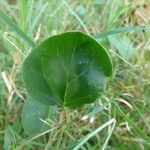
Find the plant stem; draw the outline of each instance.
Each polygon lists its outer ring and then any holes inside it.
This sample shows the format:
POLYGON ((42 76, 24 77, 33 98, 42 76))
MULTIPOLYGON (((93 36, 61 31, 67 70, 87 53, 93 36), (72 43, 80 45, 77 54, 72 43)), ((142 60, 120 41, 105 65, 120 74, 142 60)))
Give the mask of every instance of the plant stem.
POLYGON ((67 126, 63 125, 58 136, 57 144, 56 145, 54 149, 56 150, 60 150, 60 148, 59 148, 61 143, 64 132, 66 128, 66 127, 67 126))
POLYGON ((66 127, 68 123, 68 111, 67 107, 64 107, 64 113, 65 123, 66 127))

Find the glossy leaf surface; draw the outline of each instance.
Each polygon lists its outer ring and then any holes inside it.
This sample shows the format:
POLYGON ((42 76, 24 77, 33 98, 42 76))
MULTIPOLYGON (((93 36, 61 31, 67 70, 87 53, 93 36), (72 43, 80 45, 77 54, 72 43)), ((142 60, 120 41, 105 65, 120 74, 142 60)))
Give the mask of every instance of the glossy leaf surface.
POLYGON ((38 46, 28 55, 23 64, 23 75, 28 94, 33 99, 44 104, 53 105, 59 104, 68 107, 79 107, 86 103, 90 103, 96 100, 101 94, 105 88, 107 81, 107 77, 112 74, 112 67, 110 59, 107 53, 103 47, 95 40, 91 37, 81 32, 67 32, 62 34, 51 37, 43 42, 38 46))

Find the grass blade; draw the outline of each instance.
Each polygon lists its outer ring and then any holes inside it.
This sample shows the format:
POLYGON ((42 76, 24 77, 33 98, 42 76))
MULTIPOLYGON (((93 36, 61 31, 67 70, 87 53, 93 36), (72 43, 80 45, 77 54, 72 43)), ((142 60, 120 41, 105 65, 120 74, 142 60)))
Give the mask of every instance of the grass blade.
POLYGON ((21 19, 20 22, 21 20, 20 25, 21 29, 25 32, 27 28, 27 4, 26 0, 20 0, 20 4, 19 2, 20 6, 20 17, 21 19))
POLYGON ((32 47, 32 48, 36 46, 36 45, 22 30, 8 17, 0 8, 0 19, 8 25, 9 25, 9 27, 13 29, 27 44, 31 47, 32 47))
POLYGON ((102 150, 105 150, 106 147, 112 134, 116 124, 116 119, 113 123, 112 127, 105 141, 105 142, 102 147, 102 150))
POLYGON ((48 133, 53 131, 54 130, 58 128, 58 126, 57 126, 53 128, 51 128, 48 130, 37 135, 36 135, 24 140, 25 141, 21 141, 23 142, 17 147, 16 148, 15 150, 21 150, 23 146, 27 145, 28 144, 34 140, 48 133))
POLYGON ((34 19, 31 24, 31 28, 30 30, 32 33, 34 29, 37 25, 38 24, 40 23, 40 18, 42 17, 43 13, 46 9, 48 5, 48 2, 44 3, 46 4, 41 3, 41 7, 39 11, 37 13, 36 17, 34 19))
POLYGON ((149 30, 150 28, 150 26, 144 25, 142 26, 134 26, 126 27, 122 27, 107 31, 101 33, 94 36, 95 39, 98 39, 106 37, 110 35, 117 34, 121 33, 134 31, 143 30, 149 30))
POLYGON ((64 5, 69 9, 70 13, 74 16, 84 29, 86 33, 90 34, 89 33, 89 31, 88 31, 86 26, 82 20, 73 9, 69 6, 65 0, 61 0, 64 5))
POLYGON ((148 121, 149 120, 145 120, 147 119, 142 115, 142 113, 138 107, 137 108, 136 104, 131 101, 132 106, 134 107, 137 112, 144 122, 147 127, 150 133, 150 125, 148 121))
POLYGON ((94 136, 99 132, 103 130, 103 129, 116 121, 114 118, 110 120, 98 128, 92 132, 90 133, 79 142, 78 145, 73 148, 73 150, 77 150, 81 148, 81 146, 84 146, 82 145, 88 141, 88 140, 94 136))
POLYGON ((145 140, 145 143, 146 141, 149 145, 150 143, 150 137, 144 133, 145 132, 141 130, 138 126, 138 125, 133 122, 132 119, 127 116, 121 109, 116 102, 113 102, 114 106, 114 108, 115 106, 117 110, 126 121, 132 125, 130 126, 132 126, 135 133, 145 140))

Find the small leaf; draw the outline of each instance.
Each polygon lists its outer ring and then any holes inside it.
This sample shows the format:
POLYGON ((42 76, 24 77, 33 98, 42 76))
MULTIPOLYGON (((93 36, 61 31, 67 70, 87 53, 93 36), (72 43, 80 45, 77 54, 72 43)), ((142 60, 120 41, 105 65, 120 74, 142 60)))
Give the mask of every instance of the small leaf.
POLYGON ((109 57, 107 53, 103 47, 95 40, 91 37, 83 33, 79 32, 68 32, 62 34, 51 37, 38 46, 28 55, 23 64, 23 75, 27 91, 30 97, 35 100, 44 104, 53 105, 57 104, 69 107, 78 107, 84 104, 93 102, 99 97, 105 88, 107 81, 107 77, 112 74, 112 65, 109 57))
POLYGON ((121 39, 116 36, 109 36, 108 38, 111 45, 115 47, 117 49, 121 56, 122 57, 127 60, 131 59, 132 57, 133 59, 134 53, 134 49, 132 44, 128 38, 129 37, 125 36, 122 38, 121 39))
POLYGON ((45 131, 49 129, 50 127, 49 125, 41 121, 44 120, 49 116, 50 107, 43 105, 42 104, 35 101, 29 100, 27 100, 24 105, 23 107, 22 114, 22 124, 24 129, 27 133, 31 135, 33 134, 37 134, 45 131))

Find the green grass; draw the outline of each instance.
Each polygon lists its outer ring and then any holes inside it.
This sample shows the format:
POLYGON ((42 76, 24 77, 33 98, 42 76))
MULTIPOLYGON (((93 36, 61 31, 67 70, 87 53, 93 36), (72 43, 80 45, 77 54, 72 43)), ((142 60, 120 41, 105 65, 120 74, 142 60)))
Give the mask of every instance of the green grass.
POLYGON ((0 0, 0 8, 16 23, 14 24, 9 20, 0 12, 0 16, 5 20, 0 22, 0 149, 21 150, 38 150, 36 149, 47 150, 51 149, 58 150, 70 150, 74 149, 89 150, 109 149, 114 150, 139 150, 143 149, 150 150, 150 100, 150 49, 149 45, 150 34, 150 30, 140 30, 132 32, 121 33, 120 32, 134 30, 136 28, 130 28, 123 30, 119 27, 125 27, 141 25, 149 25, 150 21, 147 16, 142 17, 138 16, 135 12, 142 14, 143 11, 149 11, 149 4, 148 0, 143 0, 143 4, 139 4, 135 1, 131 0, 132 4, 126 4, 117 0, 108 1, 98 0, 87 1, 71 0, 42 0, 44 1, 36 0, 27 1, 23 0, 18 1, 4 0, 0 0), (105 92, 102 97, 93 104, 87 105, 74 111, 69 109, 64 111, 60 109, 56 114, 58 115, 53 115, 53 119, 47 118, 45 121, 51 128, 47 131, 38 135, 28 136, 24 131, 21 124, 21 114, 22 106, 26 98, 26 93, 22 77, 21 69, 24 58, 30 51, 30 47, 35 46, 33 41, 37 44, 41 42, 52 35, 72 30, 81 30, 99 38, 98 41, 106 47, 113 61, 113 65, 114 69, 113 76, 109 79, 109 83, 105 92), (134 53, 129 59, 124 55, 123 50, 129 46, 134 53), (118 49, 111 41, 114 37, 124 48, 118 49), (120 33, 110 38, 101 38, 102 35, 109 35, 115 32, 120 33), (114 31, 101 34, 100 33, 105 31, 114 31), (116 122, 109 122, 115 118, 116 122), (120 28, 115 31, 114 28, 120 28))

